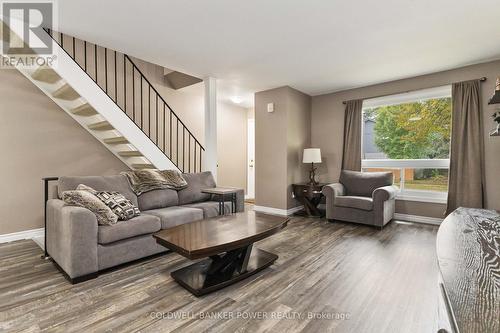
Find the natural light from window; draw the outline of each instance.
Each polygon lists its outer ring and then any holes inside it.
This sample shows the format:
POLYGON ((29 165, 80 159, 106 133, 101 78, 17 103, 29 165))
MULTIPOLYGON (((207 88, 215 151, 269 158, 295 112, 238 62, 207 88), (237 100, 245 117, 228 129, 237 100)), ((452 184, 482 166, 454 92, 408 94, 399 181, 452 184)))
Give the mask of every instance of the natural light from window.
POLYGON ((451 118, 451 86, 446 86, 384 97, 365 100, 363 104, 363 114, 362 167, 363 171, 392 171, 394 176, 394 185, 398 187, 400 191, 398 198, 419 201, 444 202, 448 191, 448 177, 450 146, 451 118))

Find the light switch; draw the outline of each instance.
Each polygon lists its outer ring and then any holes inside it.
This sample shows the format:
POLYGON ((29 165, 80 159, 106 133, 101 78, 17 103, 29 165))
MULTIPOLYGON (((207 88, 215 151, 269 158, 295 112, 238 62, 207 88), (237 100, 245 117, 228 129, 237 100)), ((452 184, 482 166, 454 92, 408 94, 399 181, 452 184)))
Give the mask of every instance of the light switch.
POLYGON ((268 113, 274 112, 274 103, 268 103, 267 106, 267 112, 270 112, 268 113))

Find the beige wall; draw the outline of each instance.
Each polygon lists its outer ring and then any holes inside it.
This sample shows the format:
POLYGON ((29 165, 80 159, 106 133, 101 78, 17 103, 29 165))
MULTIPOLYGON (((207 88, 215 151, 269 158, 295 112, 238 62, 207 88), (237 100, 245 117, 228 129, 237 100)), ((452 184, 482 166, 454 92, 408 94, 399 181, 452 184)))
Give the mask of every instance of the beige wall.
POLYGON ((291 184, 307 180, 307 174, 304 170, 301 161, 303 148, 309 147, 310 141, 310 115, 311 97, 289 87, 284 87, 261 92, 255 94, 255 149, 256 153, 255 164, 256 171, 255 183, 256 205, 281 209, 289 209, 299 204, 291 196, 291 184), (267 112, 267 103, 274 103, 275 111, 271 113, 267 112))
POLYGON ((303 149, 311 147, 311 97, 299 91, 289 88, 288 97, 287 142, 287 209, 300 205, 292 196, 292 184, 304 182, 308 180, 308 174, 310 166, 302 163, 303 149))
MULTIPOLYGON (((500 209, 500 184, 497 179, 500 162, 500 139, 494 137, 490 139, 488 132, 493 126, 491 115, 495 107, 486 104, 494 89, 496 77, 500 76, 500 61, 496 61, 422 76, 375 85, 336 93, 322 95, 313 97, 312 104, 312 145, 321 148, 324 161, 319 169, 321 181, 330 182, 337 181, 339 176, 342 156, 344 109, 343 101, 361 98, 369 98, 373 96, 399 93, 407 91, 435 87, 466 80, 475 79, 485 76, 489 79, 482 84, 483 117, 485 145, 486 185, 486 208, 500 209)), ((444 205, 428 204, 407 201, 397 203, 397 212, 402 213, 426 216, 441 217, 444 210, 444 205)))
POLYGON ((43 190, 41 178, 48 176, 75 175, 97 175, 116 174, 128 168, 92 136, 16 70, 5 69, 0 71, 0 146, 3 156, 0 165, 0 172, 3 176, 0 206, 0 234, 4 234, 43 227, 43 190))
POLYGON ((247 189, 247 111, 235 105, 224 103, 218 103, 217 136, 218 167, 217 171, 218 175, 217 183, 222 186, 237 187, 247 189))

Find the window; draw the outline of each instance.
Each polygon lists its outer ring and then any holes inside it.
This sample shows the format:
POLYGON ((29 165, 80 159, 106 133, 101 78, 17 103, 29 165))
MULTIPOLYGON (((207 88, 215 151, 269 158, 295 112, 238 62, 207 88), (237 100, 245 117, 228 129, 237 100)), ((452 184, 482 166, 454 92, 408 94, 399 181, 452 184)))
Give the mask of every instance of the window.
POLYGON ((392 171, 394 176, 394 183, 400 190, 398 198, 408 200, 442 202, 446 200, 448 188, 448 177, 450 146, 451 118, 451 86, 446 86, 367 100, 364 101, 363 110, 362 171, 392 171))

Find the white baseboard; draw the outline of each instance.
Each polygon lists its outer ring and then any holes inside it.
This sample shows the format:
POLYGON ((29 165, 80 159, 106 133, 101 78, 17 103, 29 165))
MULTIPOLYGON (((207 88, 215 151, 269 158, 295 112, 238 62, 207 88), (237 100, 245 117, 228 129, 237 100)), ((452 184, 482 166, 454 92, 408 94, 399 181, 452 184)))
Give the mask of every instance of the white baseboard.
POLYGON ((0 243, 4 243, 18 240, 40 238, 40 236, 43 240, 44 234, 44 228, 40 228, 36 229, 26 230, 24 231, 7 234, 0 235, 0 243))
POLYGON ((256 211, 269 214, 275 215, 288 216, 293 214, 303 209, 303 206, 298 206, 287 210, 283 209, 271 208, 273 207, 257 206, 256 205, 252 208, 256 211))
POLYGON ((443 220, 444 219, 429 217, 421 216, 405 214, 395 213, 394 215, 394 219, 397 220, 419 223, 435 225, 440 225, 443 220))

